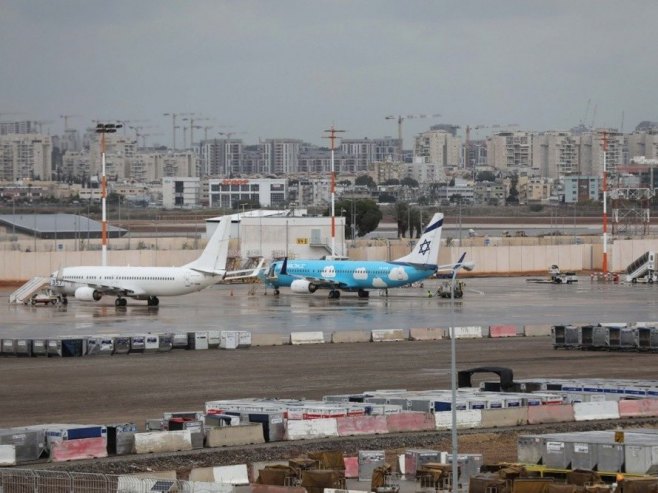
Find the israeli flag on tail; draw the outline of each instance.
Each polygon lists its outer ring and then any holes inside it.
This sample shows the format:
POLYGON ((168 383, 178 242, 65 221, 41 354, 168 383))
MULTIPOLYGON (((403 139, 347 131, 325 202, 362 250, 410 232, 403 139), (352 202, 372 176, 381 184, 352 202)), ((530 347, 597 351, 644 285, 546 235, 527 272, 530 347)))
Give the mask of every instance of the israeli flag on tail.
POLYGON ((410 254, 395 260, 394 262, 407 263, 417 265, 437 266, 441 239, 441 235, 444 217, 443 213, 436 213, 434 215, 410 254))

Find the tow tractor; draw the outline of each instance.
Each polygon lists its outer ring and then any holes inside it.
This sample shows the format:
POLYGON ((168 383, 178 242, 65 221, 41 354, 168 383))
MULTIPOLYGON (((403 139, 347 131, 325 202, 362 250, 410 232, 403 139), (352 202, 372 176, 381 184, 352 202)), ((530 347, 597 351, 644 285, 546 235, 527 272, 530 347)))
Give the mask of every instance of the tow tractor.
POLYGON ((578 280, 575 272, 561 272, 557 264, 553 264, 549 269, 549 279, 527 279, 527 282, 550 284, 571 284, 579 281, 578 280))
POLYGON ((34 293, 29 299, 25 300, 25 304, 30 304, 34 306, 39 304, 46 305, 50 304, 55 305, 59 303, 63 303, 62 298, 50 290, 45 290, 40 292, 34 293))
MULTIPOLYGON (((437 290, 437 295, 443 298, 451 298, 452 286, 452 281, 444 281, 437 290)), ((464 293, 464 287, 465 285, 463 281, 457 280, 454 285, 454 299, 462 298, 464 293)))

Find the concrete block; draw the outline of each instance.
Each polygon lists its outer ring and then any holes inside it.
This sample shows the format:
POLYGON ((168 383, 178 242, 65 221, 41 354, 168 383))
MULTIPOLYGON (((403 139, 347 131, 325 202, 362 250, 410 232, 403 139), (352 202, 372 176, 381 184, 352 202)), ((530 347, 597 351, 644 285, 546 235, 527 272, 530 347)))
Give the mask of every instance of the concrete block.
POLYGON ((405 329, 383 329, 379 330, 371 330, 371 340, 374 342, 390 342, 403 341, 408 339, 405 329))
POLYGON ((54 462, 99 458, 107 457, 107 442, 106 437, 89 438, 70 440, 60 440, 51 442, 50 447, 50 460, 54 462))
POLYGON ((601 402, 583 402, 573 404, 575 421, 582 421, 608 419, 619 419, 619 404, 615 401, 603 401, 601 402))
MULTIPOLYGON (((456 413, 457 428, 464 429, 473 428, 477 428, 481 426, 481 410, 458 410, 456 413)), ((440 430, 451 429, 452 425, 452 411, 442 411, 435 413, 435 419, 436 429, 440 430)))
POLYGON ((409 331, 409 339, 413 341, 420 341, 437 340, 442 339, 446 337, 446 329, 442 328, 410 328, 409 331))
POLYGON ((481 411, 481 427, 485 428, 504 427, 523 425, 528 423, 528 407, 522 407, 520 408, 492 409, 486 409, 481 411))
POLYGON ((517 325, 491 325, 489 327, 488 336, 492 338, 513 337, 517 336, 517 325))
MULTIPOLYGON (((468 326, 466 327, 454 327, 453 331, 456 339, 482 338, 483 334, 482 332, 483 328, 480 326, 468 326)), ((452 330, 448 329, 448 339, 450 336, 452 330)), ((488 332, 488 328, 484 328, 488 332)))
POLYGON ((0 466, 13 466, 17 464, 16 459, 16 450, 15 445, 0 445, 0 466))
POLYGON ((192 445, 191 432, 188 430, 181 430, 179 431, 167 431, 155 432, 137 433, 134 435, 135 441, 135 453, 151 453, 185 451, 192 450, 192 445))
POLYGON ((425 431, 435 429, 436 425, 434 416, 432 414, 419 412, 401 412, 403 413, 390 414, 386 416, 387 427, 390 433, 410 431, 425 431))
POLYGON ((325 342, 324 333, 320 331, 313 332, 292 332, 290 335, 290 344, 294 345, 309 344, 320 344, 325 342))
POLYGON ((205 447, 218 447, 238 445, 246 445, 251 444, 264 443, 264 439, 262 423, 254 423, 245 425, 220 427, 210 428, 206 430, 205 447))
POLYGON ((386 416, 348 416, 346 417, 336 418, 338 434, 340 436, 366 435, 383 434, 388 433, 386 418, 386 416))
POLYGON ((551 325, 524 325, 524 335, 527 337, 532 337, 551 336, 551 325))
POLYGON ((277 346, 290 344, 289 338, 287 335, 272 333, 253 333, 251 336, 251 346, 277 346))
POLYGON ((355 330, 350 331, 336 331, 332 332, 331 339, 331 343, 351 343, 370 342, 370 333, 367 331, 355 330))
POLYGON ((658 400, 654 399, 643 399, 639 400, 619 400, 619 413, 621 418, 630 417, 653 417, 658 416, 658 400))
POLYGON ((336 418, 320 418, 322 419, 302 420, 288 420, 286 427, 286 439, 290 440, 307 439, 338 436, 338 431, 336 418))
POLYGON ((568 422, 574 421, 574 409, 572 405, 541 405, 539 406, 532 406, 528 407, 528 424, 534 424, 568 422))

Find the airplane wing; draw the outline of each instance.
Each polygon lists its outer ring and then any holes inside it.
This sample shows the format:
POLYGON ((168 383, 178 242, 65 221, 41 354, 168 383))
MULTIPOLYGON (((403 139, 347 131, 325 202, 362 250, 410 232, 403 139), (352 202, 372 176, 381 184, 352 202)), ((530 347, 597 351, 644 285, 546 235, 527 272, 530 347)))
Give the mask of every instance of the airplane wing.
POLYGON ((443 272, 447 271, 451 272, 459 269, 463 269, 468 271, 472 271, 475 267, 475 262, 469 261, 464 261, 467 252, 464 252, 457 262, 449 264, 440 265, 436 268, 438 272, 443 272))
POLYGON ((226 272, 222 280, 223 281, 229 281, 245 279, 257 277, 262 270, 265 259, 261 259, 259 263, 255 268, 251 269, 246 269, 230 271, 226 272))
POLYGON ((87 286, 105 295, 109 295, 129 297, 141 296, 146 294, 144 290, 140 288, 129 285, 125 285, 120 287, 115 286, 111 286, 100 283, 87 283, 87 286))

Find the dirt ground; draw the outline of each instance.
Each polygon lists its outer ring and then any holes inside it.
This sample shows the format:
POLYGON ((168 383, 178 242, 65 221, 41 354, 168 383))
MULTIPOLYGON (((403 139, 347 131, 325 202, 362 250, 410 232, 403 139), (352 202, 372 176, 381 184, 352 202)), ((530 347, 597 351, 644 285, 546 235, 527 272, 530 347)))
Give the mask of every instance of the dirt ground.
MULTIPOLYGON (((141 430, 146 419, 159 417, 163 411, 201 410, 206 400, 246 397, 320 398, 324 395, 390 388, 420 389, 450 388, 450 341, 259 347, 242 350, 174 351, 170 353, 104 357, 62 358, 0 359, 0 427, 59 422, 98 423, 135 422, 141 430)), ((513 368, 516 378, 539 377, 586 377, 654 379, 658 369, 658 357, 652 354, 567 351, 553 349, 549 337, 457 341, 458 370, 481 366, 501 366, 513 368)), ((516 455, 516 436, 520 430, 494 430, 482 433, 460 433, 460 451, 484 453, 488 460, 513 460, 516 455)), ((380 436, 370 441, 352 438, 344 440, 340 447, 346 450, 380 446, 395 450, 417 445, 449 450, 450 433, 402 434, 393 437, 380 436)), ((267 444, 251 454, 256 460, 268 460, 278 453, 293 454, 309 447, 319 449, 334 446, 329 442, 298 444, 267 444)), ((246 451, 204 451, 195 451, 193 458, 186 456, 185 464, 213 464, 245 457, 246 451)), ((102 467, 105 472, 118 472, 140 468, 138 458, 130 457, 102 467)), ((71 464, 67 467, 96 471, 102 461, 95 461, 93 465, 71 464)), ((599 425, 603 429, 613 428, 615 423, 606 422, 599 425)))

